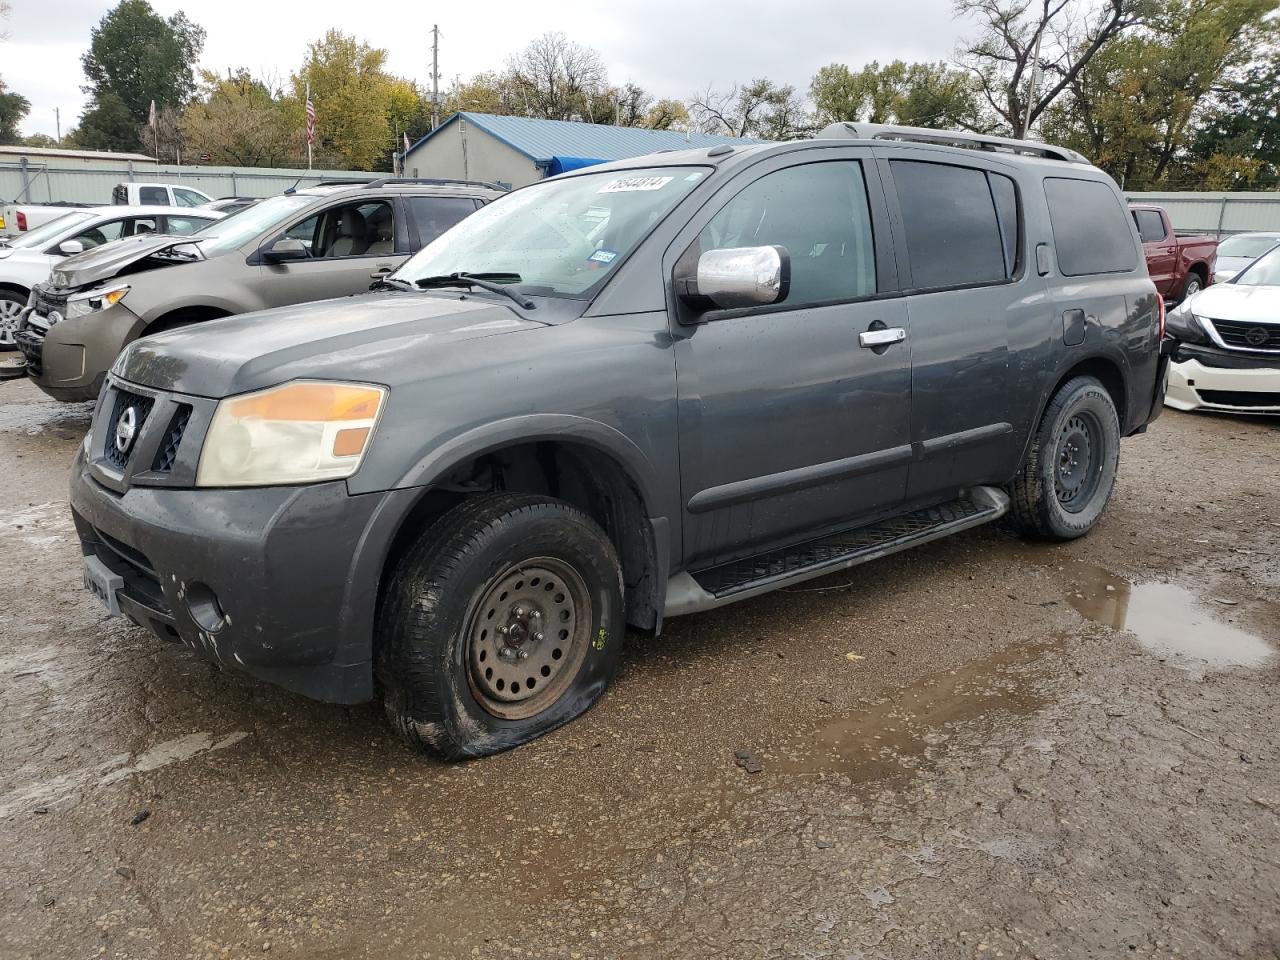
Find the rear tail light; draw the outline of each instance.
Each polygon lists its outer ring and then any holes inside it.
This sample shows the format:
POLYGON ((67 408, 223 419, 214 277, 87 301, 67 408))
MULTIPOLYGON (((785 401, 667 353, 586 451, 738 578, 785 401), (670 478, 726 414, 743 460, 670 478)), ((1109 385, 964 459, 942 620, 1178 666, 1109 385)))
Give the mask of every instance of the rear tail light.
POLYGON ((1156 296, 1158 315, 1158 341, 1164 340, 1166 329, 1166 306, 1163 297, 1157 292, 1156 296))
POLYGON ((27 219, 24 212, 19 211, 16 215, 16 220, 19 231, 24 231, 28 230, 27 219))

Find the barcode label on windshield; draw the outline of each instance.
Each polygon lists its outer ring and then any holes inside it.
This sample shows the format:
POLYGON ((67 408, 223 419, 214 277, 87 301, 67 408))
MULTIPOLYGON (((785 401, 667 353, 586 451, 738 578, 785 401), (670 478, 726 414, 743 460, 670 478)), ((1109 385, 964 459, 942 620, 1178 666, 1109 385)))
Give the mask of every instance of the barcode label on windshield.
POLYGON ((649 176, 645 177, 620 178, 611 181, 600 188, 599 193, 650 191, 658 190, 674 179, 672 176, 649 176))

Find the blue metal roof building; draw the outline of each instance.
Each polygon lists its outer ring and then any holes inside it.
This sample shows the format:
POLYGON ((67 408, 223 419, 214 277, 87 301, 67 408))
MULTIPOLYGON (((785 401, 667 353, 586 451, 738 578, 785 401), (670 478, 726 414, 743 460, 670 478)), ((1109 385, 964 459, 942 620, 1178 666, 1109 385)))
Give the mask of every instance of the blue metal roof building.
POLYGON ((454 115, 410 147, 405 155, 404 168, 406 175, 420 177, 441 177, 497 181, 516 187, 572 169, 661 151, 762 142, 758 140, 694 133, 464 112, 454 115))

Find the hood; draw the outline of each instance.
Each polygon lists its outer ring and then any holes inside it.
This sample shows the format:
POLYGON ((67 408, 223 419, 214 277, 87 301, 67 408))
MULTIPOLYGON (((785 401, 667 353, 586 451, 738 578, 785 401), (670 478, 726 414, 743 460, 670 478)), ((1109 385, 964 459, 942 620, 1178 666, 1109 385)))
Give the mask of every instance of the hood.
POLYGON ((1219 256, 1216 261, 1215 273, 1228 273, 1234 275, 1247 266, 1257 258, 1247 257, 1227 257, 1219 256))
MULTIPOLYGON (((177 237, 158 234, 145 234, 111 242, 63 259, 53 272, 52 283, 54 287, 74 289, 115 277, 129 267, 172 246, 185 245, 195 251, 199 244, 193 244, 190 237, 177 237)), ((182 263, 185 259, 175 259, 170 265, 182 263)), ((194 253, 192 259, 202 259, 200 254, 194 253)))
POLYGON ((1194 314, 1211 319, 1249 323, 1280 324, 1280 286, 1249 286, 1230 283, 1212 285, 1196 295, 1190 302, 1190 309, 1194 314))
POLYGON ((113 367, 114 374, 139 385, 217 399, 301 378, 356 380, 390 385, 418 375, 437 349, 456 342, 539 328, 546 324, 522 318, 514 310, 491 301, 431 294, 388 292, 361 295, 228 317, 141 339, 124 351, 113 367))
POLYGON ((8 261, 14 263, 49 263, 58 259, 56 255, 46 254, 39 249, 5 247, 0 245, 0 261, 8 261))

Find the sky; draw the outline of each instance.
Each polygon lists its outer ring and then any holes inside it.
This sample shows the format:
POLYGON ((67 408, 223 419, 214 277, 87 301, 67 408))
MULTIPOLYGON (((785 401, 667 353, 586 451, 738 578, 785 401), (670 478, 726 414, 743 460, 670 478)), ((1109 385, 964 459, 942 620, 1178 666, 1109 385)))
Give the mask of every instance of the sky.
MULTIPOLYGON (((633 81, 660 97, 684 99, 711 86, 720 89, 760 76, 804 90, 820 66, 839 61, 857 67, 869 61, 950 59, 965 25, 953 22, 950 0, 900 0, 892 5, 856 0, 605 0, 552 4, 491 0, 486 3, 375 2, 369 5, 342 0, 152 0, 153 7, 165 17, 180 9, 208 31, 201 65, 219 72, 240 67, 283 82, 300 66, 308 43, 335 27, 389 53, 388 70, 430 87, 432 23, 439 23, 441 90, 454 78, 501 67, 506 58, 543 33, 557 30, 603 54, 613 83, 633 81)), ((81 60, 92 28, 114 4, 105 0, 9 0, 12 8, 0 46, 0 74, 10 90, 24 95, 33 105, 22 132, 55 135, 55 108, 60 108, 64 133, 76 124, 85 104, 81 60)))

